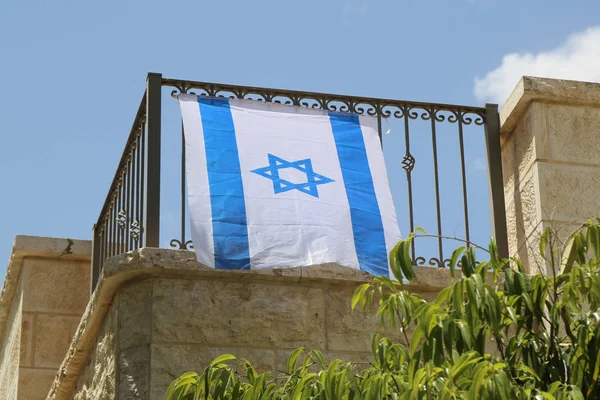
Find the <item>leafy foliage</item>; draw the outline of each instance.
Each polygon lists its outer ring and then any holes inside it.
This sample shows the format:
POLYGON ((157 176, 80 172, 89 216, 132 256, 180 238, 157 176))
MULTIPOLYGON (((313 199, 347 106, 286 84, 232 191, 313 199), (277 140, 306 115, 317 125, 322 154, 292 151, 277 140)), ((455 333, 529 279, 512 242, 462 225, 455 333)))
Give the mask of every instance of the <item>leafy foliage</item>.
POLYGON ((365 369, 336 359, 328 363, 319 351, 298 349, 289 356, 286 373, 280 376, 257 372, 247 360, 237 361, 233 355, 220 356, 200 374, 188 372, 171 384, 166 399, 321 399, 325 400, 344 399, 600 399, 600 312, 600 219, 584 224, 562 245, 550 230, 544 231, 540 239, 540 252, 548 264, 548 273, 528 275, 518 259, 499 259, 494 242, 489 244, 489 260, 477 264, 474 246, 459 247, 452 255, 449 267, 454 279, 452 284, 440 292, 435 301, 427 302, 400 282, 416 277, 407 253, 413 236, 399 243, 391 252, 391 266, 397 281, 380 276, 358 287, 352 299, 352 307, 368 311, 374 307, 384 326, 402 331, 407 344, 395 343, 375 335, 372 342, 372 363, 365 369))

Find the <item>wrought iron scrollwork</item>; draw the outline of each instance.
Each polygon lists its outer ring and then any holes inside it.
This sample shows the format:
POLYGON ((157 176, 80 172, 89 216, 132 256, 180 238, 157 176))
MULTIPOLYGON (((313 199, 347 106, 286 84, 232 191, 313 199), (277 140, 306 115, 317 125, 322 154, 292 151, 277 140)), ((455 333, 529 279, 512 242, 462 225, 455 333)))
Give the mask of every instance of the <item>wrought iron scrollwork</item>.
POLYGON ((416 162, 415 158, 409 153, 408 153, 406 154, 405 154, 402 160, 402 163, 403 167, 406 171, 411 172, 413 169, 416 162))
POLYGON ((440 261, 440 259, 433 257, 428 260, 424 257, 419 256, 421 257, 416 257, 413 262, 415 265, 420 266, 425 266, 426 263, 428 263, 428 266, 437 267, 441 268, 444 267, 444 262, 447 261, 446 259, 443 263, 443 261, 440 261))
POLYGON ((455 123, 459 121, 464 125, 476 124, 482 126, 485 122, 485 108, 443 104, 415 102, 400 100, 381 99, 364 97, 329 94, 313 92, 293 91, 274 89, 178 80, 170 79, 163 79, 163 86, 169 86, 174 88, 171 93, 172 96, 185 93, 214 97, 235 98, 284 104, 335 112, 353 113, 370 116, 392 117, 399 119, 403 118, 429 120, 433 118, 438 122, 446 121, 450 123, 455 123))
POLYGON ((126 226, 128 221, 128 217, 126 211, 123 209, 121 209, 118 213, 116 220, 117 220, 117 223, 120 229, 125 229, 126 226))
MULTIPOLYGON (((161 84, 175 89, 171 92, 173 96, 186 93, 204 96, 261 101, 333 112, 350 113, 381 118, 392 118, 404 121, 405 153, 401 161, 402 167, 407 173, 409 216, 410 230, 414 229, 412 198, 412 174, 416 161, 411 151, 410 142, 415 133, 412 122, 417 120, 428 121, 431 127, 436 188, 436 196, 438 227, 438 234, 441 235, 441 214, 439 189, 437 179, 437 152, 436 137, 443 131, 435 132, 438 124, 456 124, 460 134, 463 186, 466 186, 463 148, 462 142, 463 126, 473 125, 480 126, 485 125, 486 108, 435 103, 431 103, 329 94, 324 93, 284 90, 178 80, 164 78, 161 84)), ((424 265, 443 267, 449 265, 449 260, 443 257, 443 249, 440 238, 437 257, 416 257, 414 243, 410 249, 416 265, 424 265)), ((171 247, 179 249, 193 249, 192 241, 185 241, 185 234, 181 233, 182 240, 175 239, 171 240, 171 247)), ((465 223, 468 239, 468 215, 465 210, 465 223)), ((466 191, 463 187, 464 207, 467 210, 466 191)))
POLYGON ((131 235, 133 239, 137 242, 139 239, 141 231, 141 227, 138 221, 136 220, 131 224, 130 231, 131 235))
POLYGON ((171 239, 170 244, 171 248, 179 250, 194 250, 193 242, 190 240, 183 242, 177 239, 171 239))

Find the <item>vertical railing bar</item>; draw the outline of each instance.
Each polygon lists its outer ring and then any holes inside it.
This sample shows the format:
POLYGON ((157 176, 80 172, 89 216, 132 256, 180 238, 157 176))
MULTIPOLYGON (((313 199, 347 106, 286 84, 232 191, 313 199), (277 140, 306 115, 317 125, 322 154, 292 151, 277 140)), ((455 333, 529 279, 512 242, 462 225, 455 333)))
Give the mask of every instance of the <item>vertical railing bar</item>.
POLYGON ((186 228, 185 219, 185 204, 186 200, 185 197, 186 171, 185 138, 184 130, 183 121, 181 121, 181 144, 182 142, 181 151, 181 248, 186 250, 185 226, 186 228))
POLYGON ((141 154, 140 159, 140 173, 141 177, 140 184, 140 211, 139 215, 140 227, 139 243, 139 247, 145 247, 145 241, 144 243, 146 225, 145 227, 145 210, 144 206, 146 174, 145 165, 145 153, 146 149, 145 142, 146 144, 145 133, 146 135, 145 123, 142 123, 141 127, 140 140, 140 150, 141 154))
POLYGON ((461 168, 462 183, 463 197, 464 219, 465 227, 465 238, 467 242, 470 242, 470 234, 469 223, 468 206, 467 191, 466 176, 466 172, 464 152, 463 131, 462 115, 463 116, 461 109, 456 113, 458 113, 458 128, 460 152, 461 168))
POLYGON ((492 230, 497 246, 499 258, 507 258, 509 254, 507 231, 505 202, 500 137, 500 123, 498 109, 498 105, 494 104, 486 104, 485 126, 486 151, 487 155, 489 184, 489 193, 491 213, 492 218, 491 222, 492 230))
MULTIPOLYGON (((404 168, 406 172, 407 176, 408 205, 409 209, 409 223, 410 233, 414 232, 414 213, 413 206, 412 183, 412 165, 404 168)), ((409 155, 412 157, 410 153, 410 145, 409 122, 409 114, 410 110, 407 106, 404 110, 405 145, 405 156, 409 155)), ((416 259, 415 241, 413 240, 411 244, 411 258, 414 263, 416 259)))
POLYGON ((130 206, 131 202, 131 191, 130 193, 131 185, 131 160, 129 157, 127 160, 127 165, 125 171, 126 187, 125 192, 125 202, 124 206, 125 212, 124 233, 124 244, 125 252, 129 251, 129 228, 128 230, 129 223, 129 219, 131 210, 129 206, 130 206))
POLYGON ((378 108, 377 111, 377 118, 378 134, 382 148, 383 148, 382 129, 382 109, 378 108))
POLYGON ((104 254, 104 258, 103 263, 109 257, 110 245, 110 240, 109 242, 110 234, 110 228, 108 216, 109 212, 107 209, 107 213, 105 215, 104 220, 105 232, 105 236, 104 240, 105 240, 104 254))
POLYGON ((101 252, 99 273, 101 272, 103 264, 104 264, 106 247, 106 225, 105 220, 102 221, 101 240, 101 252))
POLYGON ((141 146, 141 133, 142 131, 140 126, 136 132, 136 188, 135 217, 135 221, 137 224, 137 238, 134 239, 136 248, 141 248, 141 242, 140 211, 140 204, 141 200, 140 195, 140 187, 143 183, 141 179, 142 170, 141 163, 141 155, 142 151, 141 146))
POLYGON ((105 227, 105 238, 104 255, 104 259, 103 263, 109 256, 110 248, 110 225, 109 220, 110 208, 106 210, 106 211, 103 222, 105 227))
POLYGON ((134 244, 134 239, 132 229, 133 224, 135 220, 135 205, 136 203, 135 190, 137 182, 136 181, 136 156, 137 152, 136 139, 132 143, 131 155, 130 164, 130 199, 128 217, 128 234, 129 238, 128 243, 128 250, 130 251, 135 249, 134 244))
POLYGON ((107 246, 105 260, 109 258, 111 255, 111 247, 112 239, 111 241, 112 235, 112 229, 110 216, 112 212, 112 206, 106 216, 107 234, 107 246))
POLYGON ((146 102, 147 150, 146 179, 146 220, 145 224, 146 236, 146 247, 160 247, 160 200, 161 142, 161 103, 162 75, 155 73, 149 73, 147 79, 146 102))
POLYGON ((430 113, 432 134, 432 145, 433 155, 434 171, 435 193, 436 206, 437 226, 438 241, 439 259, 439 266, 444 266, 443 247, 443 240, 441 237, 442 233, 441 216, 440 196, 439 189, 438 165, 437 148, 436 125, 435 126, 437 110, 433 109, 429 109, 430 113))
POLYGON ((118 192, 118 196, 117 219, 117 251, 116 255, 123 254, 123 249, 122 247, 123 243, 123 229, 120 223, 121 221, 121 212, 123 208, 123 193, 124 191, 123 172, 122 170, 119 177, 118 192))
POLYGON ((93 227, 93 231, 92 262, 92 268, 90 280, 90 293, 92 293, 98 278, 100 269, 101 261, 101 248, 100 227, 95 223, 93 227))
POLYGON ((114 256, 116 252, 117 239, 116 224, 116 212, 115 212, 117 204, 116 203, 117 199, 117 195, 115 192, 112 199, 110 220, 111 228, 111 240, 110 257, 114 256))

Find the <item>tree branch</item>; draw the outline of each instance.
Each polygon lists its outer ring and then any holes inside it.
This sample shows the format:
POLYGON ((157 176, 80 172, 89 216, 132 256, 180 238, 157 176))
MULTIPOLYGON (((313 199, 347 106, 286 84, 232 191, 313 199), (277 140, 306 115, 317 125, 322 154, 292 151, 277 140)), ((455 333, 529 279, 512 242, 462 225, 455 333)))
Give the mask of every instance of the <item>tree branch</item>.
POLYGON ((484 251, 488 253, 489 255, 489 250, 486 249, 472 242, 467 240, 454 237, 441 235, 425 234, 414 234, 414 238, 421 237, 439 238, 453 240, 465 243, 471 246, 475 247, 484 251))

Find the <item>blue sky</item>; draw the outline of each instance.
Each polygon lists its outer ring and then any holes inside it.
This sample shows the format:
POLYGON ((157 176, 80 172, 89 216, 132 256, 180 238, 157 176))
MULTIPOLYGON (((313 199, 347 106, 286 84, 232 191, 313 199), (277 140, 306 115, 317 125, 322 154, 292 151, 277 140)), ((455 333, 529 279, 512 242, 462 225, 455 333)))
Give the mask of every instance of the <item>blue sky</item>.
MULTIPOLYGON (((210 1, 108 1, 100 2, 4 0, 0 4, 0 73, 3 78, 0 95, 0 277, 4 273, 14 236, 20 234, 88 239, 103 202, 144 89, 146 72, 161 72, 164 76, 194 80, 426 101, 478 105, 490 100, 500 102, 522 74, 554 75, 598 81, 597 57, 588 57, 599 52, 598 32, 592 29, 600 12, 600 4, 594 1, 502 0, 450 0, 210 1)), ((470 201, 478 214, 471 218, 480 240, 487 241, 488 224, 483 147, 474 143, 468 162, 477 192, 470 201)), ((398 166, 402 153, 399 130, 393 128, 385 148, 388 165, 396 165, 389 175, 394 193, 401 193, 405 184, 398 166)), ((168 96, 163 140, 178 139, 176 105, 168 96)), ((166 155, 164 173, 178 175, 178 158, 166 155)), ((165 211, 165 229, 171 229, 177 209, 165 211)), ((451 215, 457 203, 449 201, 443 207, 451 215)))

